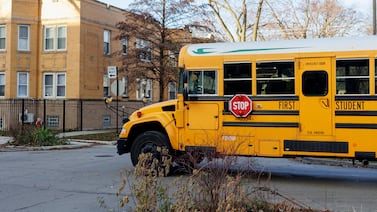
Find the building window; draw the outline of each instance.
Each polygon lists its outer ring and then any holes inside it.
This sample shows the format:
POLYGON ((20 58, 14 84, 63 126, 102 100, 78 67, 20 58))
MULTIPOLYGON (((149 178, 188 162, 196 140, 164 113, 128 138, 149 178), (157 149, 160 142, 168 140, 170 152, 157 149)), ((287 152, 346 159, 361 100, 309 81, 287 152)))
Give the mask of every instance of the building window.
POLYGON ((128 97, 128 81, 126 76, 123 76, 122 78, 122 82, 123 90, 122 97, 128 97))
POLYGON ((64 73, 57 73, 57 78, 56 82, 57 80, 56 96, 59 97, 65 97, 66 95, 66 74, 64 73))
POLYGON ((45 27, 44 30, 44 49, 45 51, 54 50, 54 27, 45 27))
POLYGON ((168 98, 169 100, 174 99, 176 99, 176 83, 174 82, 169 82, 168 85, 168 98))
POLYGON ((110 55, 110 31, 108 30, 104 30, 104 55, 110 55))
POLYGON ((43 78, 43 97, 48 98, 65 97, 66 93, 66 74, 64 73, 44 73, 43 78))
POLYGON ((59 128, 59 116, 53 115, 47 115, 47 127, 50 128, 59 128))
POLYGON ((122 40, 122 54, 125 55, 127 54, 128 44, 128 38, 127 37, 123 37, 122 40))
POLYGON ((44 87, 44 97, 52 97, 53 95, 53 74, 44 74, 44 83, 43 81, 44 87))
POLYGON ((0 50, 5 50, 6 46, 6 29, 5 25, 0 25, 0 50))
POLYGON ((28 94, 29 73, 27 72, 18 72, 17 75, 17 97, 28 97, 29 93, 28 94))
POLYGON ((106 98, 110 96, 110 90, 109 85, 110 87, 110 80, 108 76, 109 75, 104 75, 103 78, 103 85, 104 91, 103 89, 104 95, 105 99, 106 98))
POLYGON ((66 30, 66 26, 57 26, 59 27, 51 26, 46 26, 44 29, 44 49, 45 51, 58 50, 66 50, 66 36, 67 38, 66 30))
POLYGON ((262 62, 256 64, 257 90, 257 95, 274 95, 293 94, 295 93, 294 80, 294 61, 288 61, 286 62, 262 62))
POLYGON ((67 27, 65 26, 58 26, 57 29, 57 50, 66 50, 67 34, 67 27))
POLYGON ((139 86, 137 92, 137 99, 140 100, 144 99, 145 98, 152 98, 152 80, 150 79, 143 79, 139 81, 139 86))
POLYGON ((5 95, 5 74, 4 72, 0 72, 0 97, 4 97, 5 95))
POLYGON ((252 84, 251 67, 251 63, 226 63, 228 64, 224 64, 224 95, 229 95, 242 94, 251 95, 252 91, 252 84))
POLYGON ((30 36, 29 38, 30 32, 30 27, 27 25, 19 25, 18 28, 18 50, 23 51, 29 51, 30 49, 30 36))
POLYGON ((345 94, 369 94, 369 59, 349 59, 345 60, 336 60, 336 91, 338 95, 345 94))
POLYGON ((140 39, 136 39, 136 47, 138 55, 138 56, 141 61, 150 62, 152 61, 152 46, 150 41, 148 41, 140 39))
POLYGON ((103 115, 103 127, 108 128, 106 127, 111 127, 111 116, 109 115, 103 115))

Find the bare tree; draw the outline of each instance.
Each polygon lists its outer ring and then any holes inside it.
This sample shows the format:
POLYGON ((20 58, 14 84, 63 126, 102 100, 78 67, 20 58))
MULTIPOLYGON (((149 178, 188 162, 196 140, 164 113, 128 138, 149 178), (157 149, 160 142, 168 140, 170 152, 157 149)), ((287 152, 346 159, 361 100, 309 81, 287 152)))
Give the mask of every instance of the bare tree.
POLYGON ((342 5, 336 0, 303 0, 299 1, 289 0, 265 0, 268 9, 267 16, 273 18, 270 20, 265 20, 264 27, 260 34, 261 38, 266 40, 273 39, 285 39, 314 38, 342 36, 348 35, 358 31, 360 25, 363 21, 361 16, 357 11, 352 8, 347 8, 342 5))
POLYGON ((227 36, 227 39, 232 42, 240 41, 241 42, 246 41, 247 39, 248 32, 252 30, 252 40, 256 42, 260 16, 261 18, 262 8, 264 0, 258 0, 258 4, 247 2, 247 0, 236 1, 228 0, 208 0, 208 4, 218 21, 220 26, 223 30, 227 36), (252 9, 256 4, 257 6, 254 19, 250 19, 249 16, 252 17, 252 9))
POLYGON ((130 11, 125 13, 125 17, 124 21, 118 23, 117 26, 120 31, 118 39, 128 38, 129 45, 136 51, 130 51, 123 60, 123 65, 127 68, 130 80, 143 77, 146 77, 158 82, 159 88, 159 100, 163 101, 169 81, 175 81, 177 73, 176 64, 171 62, 175 55, 183 44, 191 42, 191 35, 187 27, 181 26, 196 26, 201 25, 191 17, 200 17, 196 14, 203 13, 202 7, 198 6, 193 0, 137 0, 129 6, 130 11))

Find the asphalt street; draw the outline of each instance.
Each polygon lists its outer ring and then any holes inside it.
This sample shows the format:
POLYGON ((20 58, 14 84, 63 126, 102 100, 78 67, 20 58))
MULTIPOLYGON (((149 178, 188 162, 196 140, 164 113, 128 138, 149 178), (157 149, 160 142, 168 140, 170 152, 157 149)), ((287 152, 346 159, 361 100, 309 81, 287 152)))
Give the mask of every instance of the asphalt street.
MULTIPOLYGON (((72 149, 21 151, 14 149, 0 149, 0 201, 1 211, 93 211, 108 211, 112 208, 116 211, 131 211, 127 209, 119 209, 118 200, 116 193, 121 183, 119 172, 127 170, 133 170, 128 154, 120 156, 116 154, 116 148, 112 145, 103 145, 93 144, 88 147, 72 149), (103 208, 102 199, 108 209, 103 208)), ((321 210, 329 209, 335 211, 361 211, 365 212, 377 210, 377 169, 371 168, 332 166, 302 163, 302 161, 290 159, 258 158, 239 158, 232 169, 245 170, 251 169, 263 172, 265 177, 271 172, 271 180, 261 181, 278 194, 305 206, 321 210)), ((164 179, 165 183, 170 184, 178 176, 171 176, 164 179)), ((258 181, 251 175, 249 179, 250 186, 254 186, 258 181)), ((130 191, 126 189, 124 194, 130 195, 130 191)), ((270 197, 275 200, 275 195, 270 197)))

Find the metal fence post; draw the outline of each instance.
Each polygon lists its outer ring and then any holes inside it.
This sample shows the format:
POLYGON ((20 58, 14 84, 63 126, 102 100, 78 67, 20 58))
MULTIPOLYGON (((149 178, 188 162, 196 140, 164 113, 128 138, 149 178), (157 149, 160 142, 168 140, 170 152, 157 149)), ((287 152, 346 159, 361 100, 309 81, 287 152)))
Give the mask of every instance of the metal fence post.
POLYGON ((80 131, 83 131, 83 101, 84 100, 80 99, 80 131))
POLYGON ((63 100, 63 132, 65 132, 66 122, 66 100, 63 100))

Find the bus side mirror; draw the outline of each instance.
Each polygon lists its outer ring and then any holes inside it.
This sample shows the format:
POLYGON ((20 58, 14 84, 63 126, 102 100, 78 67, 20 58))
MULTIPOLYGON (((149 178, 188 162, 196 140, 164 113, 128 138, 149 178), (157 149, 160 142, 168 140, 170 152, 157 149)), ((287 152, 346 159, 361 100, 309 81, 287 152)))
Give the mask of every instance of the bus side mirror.
POLYGON ((187 83, 184 84, 183 95, 183 100, 186 101, 188 100, 188 92, 189 94, 187 83))

